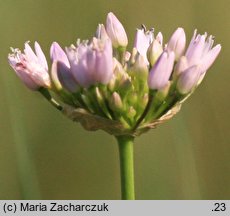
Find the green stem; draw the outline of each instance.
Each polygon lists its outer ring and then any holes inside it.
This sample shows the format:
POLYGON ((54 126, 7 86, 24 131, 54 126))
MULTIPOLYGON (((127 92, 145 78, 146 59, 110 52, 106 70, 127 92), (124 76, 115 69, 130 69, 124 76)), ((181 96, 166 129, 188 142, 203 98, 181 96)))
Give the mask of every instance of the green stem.
POLYGON ((40 88, 39 91, 51 104, 52 105, 57 109, 60 111, 64 110, 63 109, 63 107, 59 104, 58 103, 58 102, 53 99, 55 98, 52 98, 52 97, 47 89, 43 88, 40 88))
POLYGON ((121 186, 122 198, 124 200, 134 200, 135 198, 134 179, 134 169, 133 150, 134 138, 130 136, 126 136, 124 135, 122 136, 118 136, 116 137, 118 142, 119 149, 120 163, 121 186))

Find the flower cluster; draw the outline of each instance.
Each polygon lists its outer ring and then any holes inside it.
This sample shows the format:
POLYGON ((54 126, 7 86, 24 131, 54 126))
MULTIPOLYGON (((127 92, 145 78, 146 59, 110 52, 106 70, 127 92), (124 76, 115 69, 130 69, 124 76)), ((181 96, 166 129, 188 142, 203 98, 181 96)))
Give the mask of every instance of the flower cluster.
POLYGON ((16 49, 12 49, 13 53, 8 55, 9 63, 26 86, 33 90, 38 90, 55 105, 59 104, 63 113, 73 120, 78 121, 88 130, 102 129, 114 135, 137 135, 142 133, 173 116, 180 109, 181 103, 191 95, 203 79, 207 71, 213 63, 221 50, 220 44, 213 47, 213 37, 206 34, 200 35, 196 30, 186 50, 186 36, 183 28, 178 28, 172 35, 167 43, 163 45, 163 36, 161 32, 155 35, 153 29, 147 30, 143 24, 141 29, 137 29, 133 48, 131 52, 127 52, 128 39, 123 26, 111 11, 107 16, 106 25, 99 24, 94 37, 90 40, 82 41, 78 40, 76 44, 62 49, 56 41, 51 45, 50 54, 52 65, 49 73, 46 59, 38 43, 35 41, 35 53, 27 42, 23 53, 16 49), (56 100, 51 96, 50 91, 56 95, 56 100))

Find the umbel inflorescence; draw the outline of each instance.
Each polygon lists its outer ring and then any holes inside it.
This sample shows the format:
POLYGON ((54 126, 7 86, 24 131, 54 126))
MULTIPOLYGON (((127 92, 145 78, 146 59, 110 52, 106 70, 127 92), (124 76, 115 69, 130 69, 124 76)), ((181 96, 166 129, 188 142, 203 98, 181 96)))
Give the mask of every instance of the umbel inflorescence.
POLYGON ((113 13, 109 13, 105 25, 99 24, 94 36, 91 40, 79 41, 75 44, 65 48, 65 52, 55 41, 51 46, 50 53, 52 65, 49 73, 46 59, 38 43, 35 41, 35 53, 27 42, 23 53, 18 49, 13 49, 8 58, 10 64, 20 78, 29 89, 39 91, 57 108, 74 121, 78 121, 88 130, 102 129, 115 136, 124 135, 138 135, 170 118, 179 111, 181 105, 194 91, 202 81, 209 67, 213 64, 221 49, 220 45, 213 46, 213 37, 206 34, 200 35, 196 30, 186 50, 186 36, 183 28, 178 28, 172 35, 168 42, 164 46, 162 33, 155 34, 153 29, 148 30, 143 26, 137 29, 133 48, 131 52, 127 51, 128 39, 125 31, 122 25, 113 13))

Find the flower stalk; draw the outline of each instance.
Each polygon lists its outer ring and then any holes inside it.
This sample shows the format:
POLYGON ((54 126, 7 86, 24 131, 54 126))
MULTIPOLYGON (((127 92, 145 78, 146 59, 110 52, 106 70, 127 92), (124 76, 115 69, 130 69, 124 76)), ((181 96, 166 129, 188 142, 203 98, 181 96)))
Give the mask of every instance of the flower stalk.
POLYGON ((116 137, 118 144, 119 149, 120 165, 121 188, 122 200, 135 200, 135 196, 134 179, 134 159, 133 155, 134 151, 133 152, 134 142, 134 138, 131 136, 127 136, 123 135, 125 136, 118 136, 116 137))
POLYGON ((52 97, 47 89, 43 88, 40 88, 39 91, 50 103, 50 104, 60 111, 64 110, 63 109, 63 107, 56 101, 52 97))
POLYGON ((156 92, 157 91, 151 90, 149 93, 149 97, 148 102, 146 106, 144 111, 140 117, 137 121, 137 122, 133 129, 135 131, 139 126, 147 115, 148 114, 153 102, 154 96, 156 92))

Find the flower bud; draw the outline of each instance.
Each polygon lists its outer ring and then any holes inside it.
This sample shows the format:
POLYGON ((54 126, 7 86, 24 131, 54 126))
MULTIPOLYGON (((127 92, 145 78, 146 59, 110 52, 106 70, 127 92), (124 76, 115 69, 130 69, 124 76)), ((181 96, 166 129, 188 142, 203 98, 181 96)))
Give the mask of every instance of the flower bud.
POLYGON ((158 59, 151 70, 149 75, 148 82, 149 88, 153 90, 158 90, 164 88, 167 84, 169 80, 173 68, 174 62, 175 57, 174 52, 166 51, 164 51, 158 59))
POLYGON ((112 118, 108 110, 107 105, 104 99, 104 97, 99 88, 97 86, 95 89, 95 94, 97 102, 100 107, 100 108, 107 117, 111 119, 112 118))
POLYGON ((69 68, 62 62, 58 61, 54 61, 52 65, 51 72, 52 81, 53 81, 58 91, 62 89, 62 86, 67 90, 72 93, 76 92, 78 90, 78 86, 71 73, 69 68))
POLYGON ((146 78, 148 74, 148 65, 147 65, 145 60, 144 57, 139 54, 137 54, 135 63, 134 64, 132 68, 132 69, 136 76, 141 78, 142 79, 146 79, 146 78))
POLYGON ((133 106, 130 106, 127 111, 127 115, 130 119, 131 118, 135 117, 136 113, 137 113, 133 106))
POLYGON ((108 12, 106 23, 106 29, 107 33, 111 40, 113 45, 115 48, 122 47, 126 47, 128 44, 128 39, 125 30, 123 26, 117 18, 111 11, 109 14, 108 12))
POLYGON ((130 58, 130 63, 133 64, 135 63, 137 55, 138 55, 138 52, 136 48, 133 48, 132 51, 130 58))
POLYGON ((126 79, 128 79, 128 75, 125 71, 120 62, 115 58, 113 58, 113 74, 112 78, 109 83, 108 86, 111 91, 114 91, 114 89, 120 89, 120 91, 123 91, 123 86, 126 90, 126 84, 127 86, 126 79))
POLYGON ((111 97, 109 103, 111 109, 115 111, 119 111, 123 110, 123 105, 120 95, 116 92, 114 92, 111 97))
POLYGON ((113 75, 107 86, 110 91, 113 92, 116 86, 116 77, 113 75))
POLYGON ((187 69, 182 73, 180 75, 178 79, 177 86, 178 91, 182 94, 188 94, 197 84, 200 77, 200 70, 199 66, 193 66, 187 69))
POLYGON ((133 66, 133 67, 130 68, 129 75, 131 76, 132 80, 132 84, 137 91, 143 91, 148 90, 147 79, 149 72, 148 66, 143 56, 138 53, 136 56, 136 60, 133 66))
POLYGON ((139 102, 138 105, 139 109, 137 110, 141 110, 145 109, 146 106, 148 102, 149 98, 149 94, 147 93, 146 92, 140 100, 140 104, 139 102))
POLYGON ((125 94, 127 94, 128 90, 129 92, 132 87, 133 87, 131 78, 127 75, 129 74, 124 74, 120 80, 117 84, 118 84, 117 87, 119 90, 121 92, 125 94))
POLYGON ((147 55, 148 57, 148 61, 149 61, 151 66, 153 66, 161 54, 162 54, 163 50, 162 46, 156 38, 150 45, 148 49, 147 55))
POLYGON ((125 74, 125 72, 120 62, 115 58, 113 58, 113 72, 116 77, 118 80, 122 78, 121 77, 125 74))
POLYGON ((51 75, 52 80, 57 90, 61 90, 62 88, 62 86, 67 90, 70 92, 76 92, 78 88, 78 86, 73 76, 70 71, 70 66, 66 53, 65 53, 57 42, 53 42, 50 49, 50 54, 52 62, 51 75))
POLYGON ((183 54, 186 44, 186 38, 185 33, 183 28, 178 28, 172 35, 167 45, 167 49, 170 51, 174 51, 175 53, 175 59, 178 60, 183 54))

